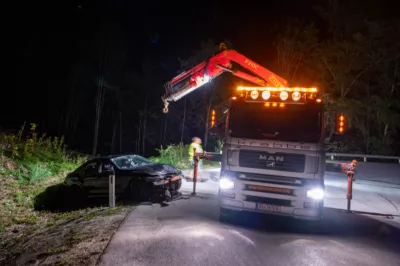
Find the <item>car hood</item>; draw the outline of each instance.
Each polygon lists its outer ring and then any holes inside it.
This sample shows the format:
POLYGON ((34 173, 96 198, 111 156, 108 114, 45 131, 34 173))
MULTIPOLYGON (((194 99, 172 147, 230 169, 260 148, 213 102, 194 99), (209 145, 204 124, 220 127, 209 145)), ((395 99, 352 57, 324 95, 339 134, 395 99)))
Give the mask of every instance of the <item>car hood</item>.
POLYGON ((150 175, 179 175, 182 173, 179 169, 172 165, 166 164, 159 164, 155 163, 153 164, 145 165, 136 167, 136 168, 128 170, 124 170, 132 173, 142 173, 150 175))

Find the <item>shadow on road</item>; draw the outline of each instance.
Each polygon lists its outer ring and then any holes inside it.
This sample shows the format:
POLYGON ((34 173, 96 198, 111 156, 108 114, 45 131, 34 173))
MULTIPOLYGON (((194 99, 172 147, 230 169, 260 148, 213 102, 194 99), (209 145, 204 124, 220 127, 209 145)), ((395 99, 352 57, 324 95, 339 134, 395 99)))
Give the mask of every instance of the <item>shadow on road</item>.
MULTIPOLYGON (((108 195, 100 197, 83 198, 78 196, 75 191, 71 190, 67 187, 62 184, 58 184, 49 187, 43 192, 36 196, 35 200, 34 209, 43 211, 58 212, 72 211, 91 207, 95 207, 108 206, 109 202, 108 195)), ((151 205, 154 203, 159 203, 164 207, 168 206, 167 202, 180 196, 180 192, 179 194, 161 198, 153 197, 151 202, 138 202, 134 200, 126 198, 119 198, 116 203, 118 204, 120 203, 126 205, 151 205)))
MULTIPOLYGON (((286 217, 247 212, 237 213, 230 218, 227 222, 220 222, 218 218, 219 214, 218 202, 215 196, 202 196, 190 197, 183 199, 166 208, 176 208, 183 215, 185 220, 198 221, 208 221, 212 224, 218 226, 232 226, 259 231, 260 233, 275 234, 301 235, 305 237, 323 237, 349 239, 361 239, 372 242, 370 244, 382 244, 390 248, 395 248, 396 251, 400 250, 400 230, 397 228, 383 221, 388 218, 381 217, 376 219, 369 216, 349 213, 343 211, 326 208, 324 211, 324 217, 322 221, 307 221, 286 217)), ((164 213, 157 216, 163 216, 167 217, 168 213, 164 213)))
POLYGON ((400 230, 395 227, 378 220, 362 215, 347 213, 330 209, 325 209, 324 214, 324 219, 321 221, 308 221, 298 220, 291 218, 258 214, 259 213, 244 213, 240 215, 235 215, 229 222, 230 224, 250 229, 254 229, 266 232, 312 235, 328 236, 345 238, 360 237, 371 240, 372 242, 384 244, 400 251, 400 230))
POLYGON ((72 191, 62 184, 58 184, 49 187, 40 194, 36 196, 34 206, 35 210, 55 212, 64 212, 77 210, 92 207, 108 206, 108 198, 97 198, 85 199, 75 194, 76 191, 72 191))

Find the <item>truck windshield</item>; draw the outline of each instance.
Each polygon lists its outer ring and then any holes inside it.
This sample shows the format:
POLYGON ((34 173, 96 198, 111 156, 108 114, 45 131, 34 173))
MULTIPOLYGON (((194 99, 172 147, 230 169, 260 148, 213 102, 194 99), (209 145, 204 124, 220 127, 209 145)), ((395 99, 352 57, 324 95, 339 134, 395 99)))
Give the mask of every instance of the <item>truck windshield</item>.
POLYGON ((315 143, 319 141, 321 136, 322 108, 317 105, 300 105, 294 104, 283 107, 267 107, 262 103, 253 103, 233 101, 230 108, 229 129, 231 137, 259 139, 266 139, 283 141, 304 142, 315 143))

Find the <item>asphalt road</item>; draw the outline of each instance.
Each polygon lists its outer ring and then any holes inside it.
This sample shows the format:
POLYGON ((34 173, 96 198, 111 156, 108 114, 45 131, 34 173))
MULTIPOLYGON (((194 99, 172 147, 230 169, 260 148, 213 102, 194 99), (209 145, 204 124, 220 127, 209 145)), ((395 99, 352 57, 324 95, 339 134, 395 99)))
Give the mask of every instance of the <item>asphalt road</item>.
POLYGON ((368 217, 338 212, 329 209, 325 210, 325 219, 321 222, 304 222, 287 218, 271 217, 254 214, 243 215, 229 223, 220 223, 218 219, 218 211, 217 200, 214 196, 203 197, 185 198, 169 203, 165 206, 155 205, 146 205, 138 206, 126 219, 114 236, 100 261, 99 265, 128 265, 132 266, 159 265, 210 265, 214 266, 221 265, 227 266, 244 265, 296 265, 319 266, 360 265, 367 266, 400 265, 400 234, 398 230, 374 219, 368 217))
MULTIPOLYGON (((353 191, 352 210, 396 215, 400 215, 400 184, 396 184, 384 182, 378 182, 369 180, 357 179, 353 184, 353 191)), ((346 194, 347 186, 347 178, 345 174, 339 173, 325 172, 325 207, 340 209, 347 209, 347 204, 346 194)), ((196 190, 198 192, 208 194, 218 194, 218 182, 210 180, 206 182, 197 183, 196 190)), ((182 185, 181 191, 189 192, 193 191, 193 182, 188 182, 184 181, 182 185)), ((208 169, 204 171, 205 176, 212 174, 219 177, 219 169, 208 169)))

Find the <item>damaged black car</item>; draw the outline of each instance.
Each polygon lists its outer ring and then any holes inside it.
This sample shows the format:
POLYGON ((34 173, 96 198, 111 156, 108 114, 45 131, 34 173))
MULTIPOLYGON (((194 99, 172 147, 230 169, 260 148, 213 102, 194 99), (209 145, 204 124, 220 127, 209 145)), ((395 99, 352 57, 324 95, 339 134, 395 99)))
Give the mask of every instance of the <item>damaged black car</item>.
POLYGON ((91 159, 74 171, 68 174, 64 182, 65 185, 69 187, 70 193, 76 200, 83 200, 89 197, 99 197, 108 196, 109 190, 109 179, 110 175, 115 174, 115 192, 117 199, 120 198, 138 201, 161 201, 174 196, 181 187, 183 174, 179 169, 171 165, 154 163, 150 160, 138 155, 132 154, 124 154, 120 155, 113 155, 91 159))

